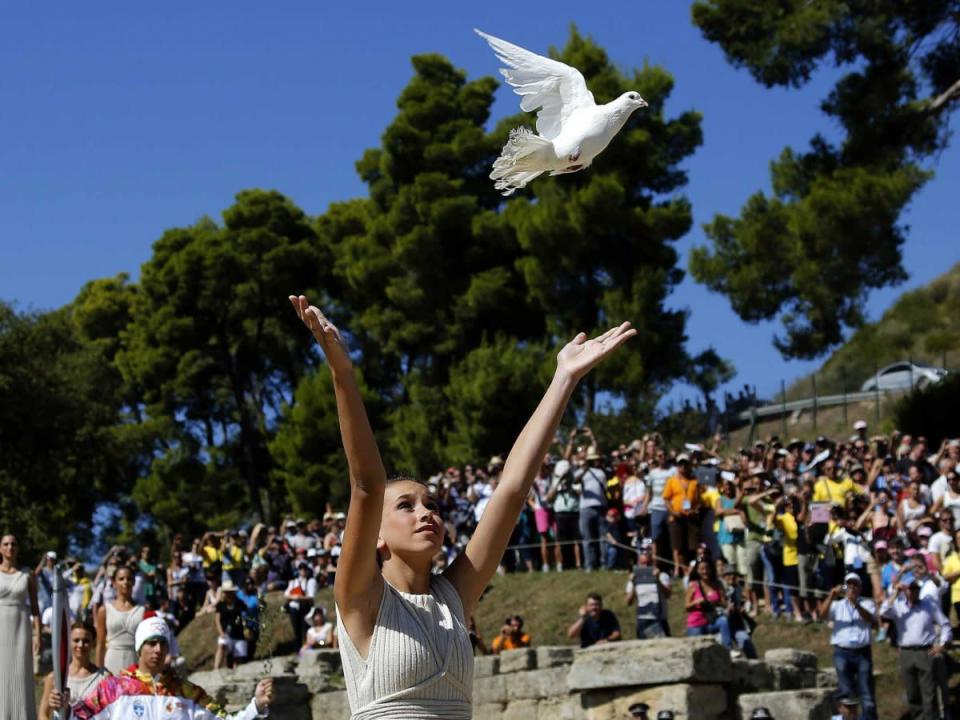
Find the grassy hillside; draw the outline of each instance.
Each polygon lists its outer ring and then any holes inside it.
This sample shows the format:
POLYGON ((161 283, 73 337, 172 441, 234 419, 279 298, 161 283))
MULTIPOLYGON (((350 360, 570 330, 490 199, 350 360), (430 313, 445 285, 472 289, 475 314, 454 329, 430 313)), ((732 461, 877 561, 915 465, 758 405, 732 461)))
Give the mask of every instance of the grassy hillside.
MULTIPOLYGON (((845 384, 847 391, 857 391, 865 379, 887 364, 912 357, 916 361, 949 368, 960 368, 960 262, 926 286, 904 293, 880 319, 861 328, 842 346, 833 352, 816 374, 817 391, 821 394, 842 393, 845 384)), ((812 379, 808 376, 793 383, 787 390, 788 398, 793 399, 812 396, 812 379)))
MULTIPOLYGON (((480 604, 476 616, 479 631, 488 645, 496 635, 507 616, 516 613, 525 617, 525 627, 536 645, 562 645, 575 642, 566 638, 566 630, 573 621, 588 592, 595 591, 603 595, 606 607, 618 614, 626 639, 634 638, 633 610, 624 604, 624 588, 628 575, 625 571, 613 572, 604 571, 589 573, 570 571, 562 573, 517 574, 495 578, 480 604)), ((801 625, 789 622, 773 622, 761 617, 754 639, 760 653, 772 648, 787 647, 806 649, 817 653, 821 668, 832 667, 832 656, 829 644, 829 629, 824 625, 801 625)), ((899 718, 904 709, 901 697, 902 690, 895 652, 886 644, 876 647, 874 655, 878 700, 882 718, 899 718)), ((193 669, 211 666, 216 640, 212 617, 208 615, 196 619, 180 636, 181 649, 193 669)), ((260 656, 293 652, 291 630, 286 616, 276 611, 282 603, 278 592, 268 600, 269 611, 275 619, 268 632, 269 642, 262 644, 260 656)), ((674 635, 682 635, 685 625, 680 585, 675 585, 675 595, 670 604, 670 623, 674 635)), ((331 610, 333 606, 330 590, 323 590, 317 599, 331 610)))

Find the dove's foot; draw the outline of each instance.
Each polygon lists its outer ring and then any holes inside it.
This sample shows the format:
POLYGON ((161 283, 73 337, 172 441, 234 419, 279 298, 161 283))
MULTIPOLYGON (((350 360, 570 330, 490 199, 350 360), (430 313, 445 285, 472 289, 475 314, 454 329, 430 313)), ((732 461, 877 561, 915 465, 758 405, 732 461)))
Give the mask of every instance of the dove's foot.
MULTIPOLYGON (((568 160, 572 163, 576 163, 580 158, 581 152, 579 146, 575 151, 568 156, 568 160)), ((578 170, 580 166, 577 166, 578 170)))

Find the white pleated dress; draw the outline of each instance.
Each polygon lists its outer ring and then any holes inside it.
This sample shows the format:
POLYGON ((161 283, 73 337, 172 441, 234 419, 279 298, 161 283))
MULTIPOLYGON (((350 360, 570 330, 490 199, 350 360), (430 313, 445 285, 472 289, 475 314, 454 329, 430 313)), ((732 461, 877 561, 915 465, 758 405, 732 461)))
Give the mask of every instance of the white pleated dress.
POLYGON ((28 601, 28 573, 20 571, 11 574, 0 572, 0 667, 0 720, 33 720, 37 717, 33 673, 31 616, 28 601))
POLYGON ((106 651, 104 659, 104 666, 111 674, 118 675, 130 665, 138 662, 138 657, 134 647, 136 628, 143 619, 145 610, 144 606, 136 605, 128 611, 121 611, 115 608, 112 602, 107 602, 105 606, 106 610, 106 651))
POLYGON ((459 596, 451 583, 441 575, 432 575, 430 594, 413 594, 401 592, 384 581, 384 590, 367 658, 362 659, 337 613, 340 648, 352 720, 392 719, 421 720, 468 720, 472 714, 473 652, 459 596))

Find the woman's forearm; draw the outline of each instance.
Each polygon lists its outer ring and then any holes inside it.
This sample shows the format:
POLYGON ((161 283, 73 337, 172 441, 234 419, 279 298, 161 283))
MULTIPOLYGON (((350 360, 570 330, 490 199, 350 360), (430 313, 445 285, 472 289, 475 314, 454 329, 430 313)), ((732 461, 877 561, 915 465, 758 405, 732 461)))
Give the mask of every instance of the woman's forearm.
POLYGON ((343 445, 347 458, 352 483, 365 492, 382 492, 386 479, 386 473, 353 371, 334 373, 334 387, 338 410, 338 415, 343 445))

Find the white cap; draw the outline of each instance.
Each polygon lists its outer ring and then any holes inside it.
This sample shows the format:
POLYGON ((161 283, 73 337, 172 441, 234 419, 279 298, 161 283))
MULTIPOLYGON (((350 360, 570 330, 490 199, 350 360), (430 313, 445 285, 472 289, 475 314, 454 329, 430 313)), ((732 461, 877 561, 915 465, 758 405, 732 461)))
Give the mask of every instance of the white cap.
POLYGON ((46 554, 46 558, 53 560, 57 560, 57 553, 54 551, 48 551, 46 554))
POLYGON ((868 426, 865 420, 857 420, 853 426, 855 430, 859 430, 866 429, 868 426))
POLYGON ((142 620, 137 627, 135 634, 135 651, 138 655, 143 644, 147 641, 153 639, 161 639, 170 644, 170 634, 169 629, 165 621, 156 615, 142 620))
POLYGON ((851 572, 844 575, 844 583, 853 581, 858 583, 862 585, 862 581, 860 577, 857 573, 851 572))

